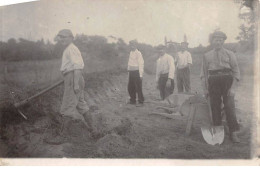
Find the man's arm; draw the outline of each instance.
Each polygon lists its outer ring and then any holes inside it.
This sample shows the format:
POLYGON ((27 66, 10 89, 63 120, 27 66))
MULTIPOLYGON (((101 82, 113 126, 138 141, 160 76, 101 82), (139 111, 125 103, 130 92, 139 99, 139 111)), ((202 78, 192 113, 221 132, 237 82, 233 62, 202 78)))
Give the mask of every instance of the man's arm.
POLYGON ((141 79, 143 77, 144 67, 144 62, 141 52, 138 52, 138 58, 139 72, 141 79))
POLYGON ((175 66, 173 57, 171 56, 169 56, 168 59, 169 68, 169 72, 168 79, 174 79, 175 70, 175 66))
POLYGON ((233 76, 238 82, 240 78, 240 73, 239 68, 235 54, 233 53, 234 52, 230 53, 230 63, 231 69, 233 73, 233 76))
POLYGON ((235 95, 235 91, 237 87, 238 83, 240 79, 240 73, 239 68, 235 54, 232 52, 228 53, 230 54, 230 64, 233 75, 233 82, 228 94, 229 95, 233 95, 233 96, 235 95))
POLYGON ((79 82, 81 74, 81 70, 77 69, 75 70, 74 70, 73 74, 74 72, 74 76, 72 77, 74 77, 73 82, 74 80, 74 90, 76 94, 80 91, 79 82))
POLYGON ((82 72, 81 71, 84 67, 84 63, 80 52, 77 47, 71 49, 69 54, 71 62, 73 63, 73 84, 74 90, 76 94, 80 91, 79 83, 80 77, 82 72))
POLYGON ((188 64, 187 64, 190 70, 190 66, 192 65, 192 58, 190 53, 188 51, 188 64))

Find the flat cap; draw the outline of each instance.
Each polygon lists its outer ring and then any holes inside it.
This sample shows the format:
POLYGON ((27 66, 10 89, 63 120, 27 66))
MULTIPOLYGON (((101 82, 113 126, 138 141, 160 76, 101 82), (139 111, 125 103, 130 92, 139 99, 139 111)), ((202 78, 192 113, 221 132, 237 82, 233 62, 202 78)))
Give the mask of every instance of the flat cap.
POLYGON ((61 29, 57 35, 58 36, 70 37, 74 37, 71 30, 69 29, 62 29, 62 31, 61 29))
POLYGON ((129 44, 137 44, 139 42, 135 39, 130 41, 129 40, 129 44))
POLYGON ((225 33, 221 31, 215 31, 212 35, 212 39, 215 37, 220 37, 224 39, 225 41, 227 38, 227 37, 225 33))

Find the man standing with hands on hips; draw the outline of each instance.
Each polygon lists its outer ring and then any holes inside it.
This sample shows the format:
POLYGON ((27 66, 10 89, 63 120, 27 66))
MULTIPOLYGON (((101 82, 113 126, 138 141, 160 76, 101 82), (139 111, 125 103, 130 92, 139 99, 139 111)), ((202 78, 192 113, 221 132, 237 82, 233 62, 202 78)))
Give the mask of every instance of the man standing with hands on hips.
POLYGON ((170 55, 164 52, 166 47, 162 45, 159 45, 157 48, 159 57, 156 64, 156 79, 157 89, 159 89, 161 99, 163 100, 167 97, 166 88, 167 87, 171 88, 170 89, 170 93, 167 94, 172 94, 174 90, 174 77, 175 69, 174 58, 170 55))
POLYGON ((187 50, 188 44, 187 42, 182 42, 181 45, 181 51, 178 52, 176 60, 177 64, 177 82, 178 92, 182 92, 184 91, 184 87, 186 92, 190 92, 190 65, 192 64, 192 60, 191 55, 187 50))
POLYGON ((129 42, 129 43, 131 50, 129 57, 128 66, 129 81, 128 82, 128 91, 130 96, 130 100, 129 103, 135 105, 136 103, 136 93, 138 96, 138 105, 136 106, 143 106, 144 100, 144 98, 142 90, 142 83, 144 68, 144 61, 141 53, 137 48, 137 41, 135 40, 133 40, 129 42))
POLYGON ((221 105, 223 101, 227 122, 229 129, 230 139, 235 143, 241 142, 237 136, 237 134, 239 129, 239 125, 237 121, 235 110, 235 104, 234 100, 235 94, 235 89, 240 78, 240 73, 235 54, 231 51, 224 48, 223 47, 224 42, 227 38, 226 34, 220 31, 215 31, 210 38, 211 44, 213 45, 214 49, 205 54, 203 58, 201 73, 202 86, 206 97, 209 97, 212 113, 213 126, 218 126, 222 124, 221 109, 221 105))

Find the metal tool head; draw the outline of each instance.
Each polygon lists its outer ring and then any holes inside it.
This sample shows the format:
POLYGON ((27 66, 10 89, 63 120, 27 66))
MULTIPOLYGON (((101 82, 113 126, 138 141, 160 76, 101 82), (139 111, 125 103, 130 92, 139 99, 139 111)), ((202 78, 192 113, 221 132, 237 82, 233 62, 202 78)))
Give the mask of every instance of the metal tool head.
POLYGON ((224 130, 224 126, 212 126, 208 127, 201 127, 201 131, 204 139, 208 144, 213 145, 219 144, 219 145, 223 143, 225 135, 224 130))

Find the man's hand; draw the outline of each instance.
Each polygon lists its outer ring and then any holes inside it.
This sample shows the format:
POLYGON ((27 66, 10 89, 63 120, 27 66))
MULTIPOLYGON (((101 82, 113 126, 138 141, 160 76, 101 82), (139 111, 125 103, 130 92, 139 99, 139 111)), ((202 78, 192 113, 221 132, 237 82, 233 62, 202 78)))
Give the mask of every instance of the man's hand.
POLYGON ((74 85, 74 91, 76 95, 80 92, 79 85, 74 85))
POLYGON ((227 95, 228 96, 235 96, 235 87, 231 87, 228 92, 227 95))
POLYGON ((74 70, 74 80, 73 84, 74 82, 73 88, 74 86, 74 91, 76 95, 80 92, 79 81, 81 73, 81 71, 79 70, 74 70))
POLYGON ((237 83, 238 83, 237 79, 234 78, 233 81, 232 85, 227 94, 229 96, 235 96, 236 89, 237 87, 237 83))
POLYGON ((235 96, 235 92, 234 89, 230 88, 230 90, 228 92, 228 96, 235 96))
POLYGON ((204 97, 207 98, 209 97, 209 93, 208 90, 204 90, 204 97))
POLYGON ((166 84, 167 89, 168 88, 172 87, 171 86, 171 79, 169 77, 166 84))

